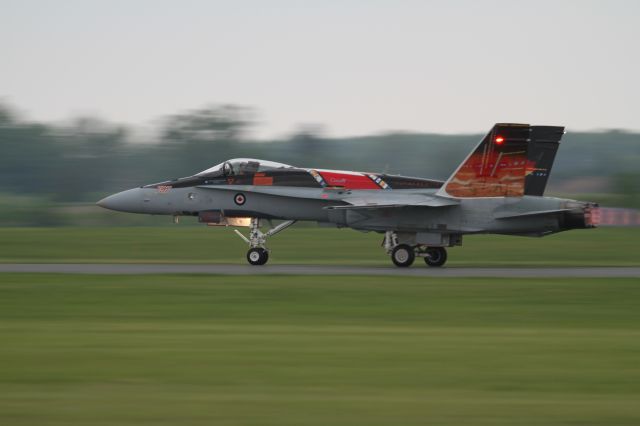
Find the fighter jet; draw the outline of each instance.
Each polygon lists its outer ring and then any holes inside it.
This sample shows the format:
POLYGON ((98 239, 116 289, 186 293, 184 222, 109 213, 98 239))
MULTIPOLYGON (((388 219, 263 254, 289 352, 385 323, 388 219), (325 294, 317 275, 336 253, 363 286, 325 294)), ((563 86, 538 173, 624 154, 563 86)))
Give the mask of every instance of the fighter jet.
POLYGON ((321 224, 383 234, 383 248, 397 267, 408 267, 421 256, 429 267, 441 267, 447 260, 446 248, 461 245, 465 234, 500 234, 539 237, 571 229, 596 227, 598 204, 543 196, 564 127, 509 123, 495 125, 446 181, 385 174, 305 168, 259 159, 232 159, 191 176, 143 186, 106 197, 97 203, 100 207, 125 212, 159 215, 194 216, 203 224, 248 228, 248 235, 235 231, 248 245, 247 260, 251 265, 264 265, 269 258, 266 240, 298 221, 313 221, 321 224), (283 221, 267 230, 261 226, 274 221, 283 221))

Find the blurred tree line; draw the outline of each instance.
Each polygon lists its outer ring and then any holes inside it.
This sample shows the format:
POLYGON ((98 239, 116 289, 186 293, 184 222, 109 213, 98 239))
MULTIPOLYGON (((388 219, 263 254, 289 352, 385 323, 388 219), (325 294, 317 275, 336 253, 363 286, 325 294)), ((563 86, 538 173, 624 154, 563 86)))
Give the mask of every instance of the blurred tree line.
MULTIPOLYGON (((89 117, 78 118, 66 124, 37 123, 22 119, 8 105, 0 105, 0 208, 11 206, 26 198, 40 200, 40 204, 79 202, 94 202, 106 194, 144 184, 193 174, 230 158, 239 157, 261 158, 303 166, 384 172, 445 179, 483 135, 449 135, 397 132, 359 137, 333 138, 325 136, 321 126, 313 125, 302 126, 286 138, 270 141, 256 141, 249 137, 256 120, 253 109, 231 105, 212 106, 167 117, 160 123, 152 142, 133 142, 131 130, 123 126, 89 117)), ((601 203, 640 207, 640 134, 613 130, 604 132, 570 133, 563 139, 552 174, 550 189, 564 195, 578 193, 599 193, 601 203)))

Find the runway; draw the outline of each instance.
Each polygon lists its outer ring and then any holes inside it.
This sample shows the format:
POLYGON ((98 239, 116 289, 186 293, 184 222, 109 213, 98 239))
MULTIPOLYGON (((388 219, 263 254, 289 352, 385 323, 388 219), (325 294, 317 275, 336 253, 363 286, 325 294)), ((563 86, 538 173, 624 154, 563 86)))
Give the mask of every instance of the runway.
POLYGON ((139 274, 198 274, 221 275, 369 275, 431 277, 500 277, 523 278, 574 277, 582 278, 595 277, 640 277, 640 267, 577 267, 501 268, 453 267, 431 268, 422 265, 409 268, 323 265, 272 265, 258 266, 227 264, 0 264, 0 272, 93 274, 112 275, 139 274))

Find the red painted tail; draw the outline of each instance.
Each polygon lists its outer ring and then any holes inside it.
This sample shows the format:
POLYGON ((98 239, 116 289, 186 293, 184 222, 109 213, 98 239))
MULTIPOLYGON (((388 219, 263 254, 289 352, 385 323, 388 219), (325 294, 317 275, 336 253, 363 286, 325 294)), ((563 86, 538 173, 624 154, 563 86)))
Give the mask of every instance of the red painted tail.
POLYGON ((496 124, 492 129, 445 183, 437 194, 455 197, 520 197, 524 195, 543 195, 554 158, 561 138, 564 133, 564 127, 546 126, 531 126, 527 124, 496 124))

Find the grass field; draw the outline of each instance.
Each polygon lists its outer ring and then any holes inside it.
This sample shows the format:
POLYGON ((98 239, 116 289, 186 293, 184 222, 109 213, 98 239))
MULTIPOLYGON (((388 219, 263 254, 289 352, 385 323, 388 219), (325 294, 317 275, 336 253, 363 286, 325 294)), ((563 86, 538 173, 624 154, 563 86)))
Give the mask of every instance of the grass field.
MULTIPOLYGON (((229 229, 186 226, 152 228, 0 228, 0 262, 151 262, 174 263, 245 263, 246 244, 229 229)), ((579 230, 562 233, 543 238, 534 238, 499 236, 466 236, 463 247, 452 248, 449 252, 449 266, 619 266, 640 265, 640 228, 601 228, 592 230, 579 230)), ((380 246, 381 238, 380 234, 322 228, 292 228, 270 239, 267 244, 272 250, 270 263, 390 265, 390 261, 380 246)))
POLYGON ((637 279, 521 279, 443 279, 354 277, 87 276, 0 274, 0 425, 134 425, 450 425, 640 425, 640 287, 637 279))
MULTIPOLYGON (((455 279, 368 277, 276 276, 110 276, 38 274, 0 274, 0 425, 333 425, 640 425, 640 279, 455 279)), ((97 262, 244 263, 245 244, 228 229, 180 226, 157 228, 0 228, 0 262, 97 262)), ((608 228, 564 233, 540 239, 487 236, 466 237, 464 247, 451 249, 449 266, 640 266, 640 230, 608 228)), ((331 229, 294 228, 269 240, 273 263, 389 265, 378 235, 331 229)))

